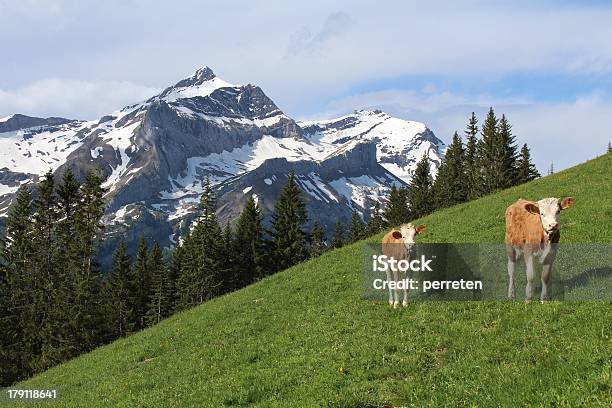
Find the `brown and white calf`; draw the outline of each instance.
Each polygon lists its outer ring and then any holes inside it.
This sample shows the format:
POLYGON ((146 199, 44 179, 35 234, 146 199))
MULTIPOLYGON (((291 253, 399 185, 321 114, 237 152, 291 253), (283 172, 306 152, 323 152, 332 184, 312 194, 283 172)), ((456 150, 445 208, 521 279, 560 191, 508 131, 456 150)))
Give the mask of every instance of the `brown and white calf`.
POLYGON ((533 296, 533 281, 535 276, 534 267, 534 257, 542 264, 541 283, 542 281, 541 302, 548 298, 548 286, 552 265, 556 255, 557 245, 560 239, 559 222, 560 211, 569 208, 574 202, 573 198, 567 197, 562 200, 555 198, 546 198, 536 202, 520 199, 508 207, 505 214, 506 224, 506 231, 505 238, 508 260, 508 273, 509 277, 508 298, 515 299, 514 279, 516 263, 521 256, 525 258, 527 280, 526 291, 526 299, 530 300, 533 296))
MULTIPOLYGON (((401 225, 400 230, 394 229, 387 233, 382 240, 382 252, 388 258, 392 258, 398 261, 403 260, 408 260, 412 249, 415 244, 416 235, 422 233, 425 229, 424 225, 420 225, 415 228, 411 223, 401 225)), ((391 289, 389 286, 389 304, 396 309, 399 305, 399 288, 391 289)), ((400 282, 400 271, 396 268, 387 268, 387 282, 400 282)), ((408 305, 408 296, 407 289, 403 288, 404 297, 402 303, 404 307, 408 305)))

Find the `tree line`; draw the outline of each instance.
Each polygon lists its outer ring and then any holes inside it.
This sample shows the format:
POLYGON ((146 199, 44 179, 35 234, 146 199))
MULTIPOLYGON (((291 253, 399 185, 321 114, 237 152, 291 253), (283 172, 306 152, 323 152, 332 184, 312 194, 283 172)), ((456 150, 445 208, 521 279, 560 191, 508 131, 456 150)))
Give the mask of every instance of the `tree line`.
POLYGON ((7 385, 53 366, 99 346, 157 323, 175 313, 250 284, 269 275, 326 252, 427 214, 437 209, 477 198, 486 194, 539 177, 525 144, 518 153, 510 125, 505 116, 498 120, 490 108, 479 136, 478 121, 473 113, 466 129, 466 145, 456 132, 434 181, 431 176, 428 157, 424 156, 418 163, 409 188, 392 188, 384 206, 378 201, 361 215, 355 210, 346 226, 338 220, 328 241, 324 227, 316 222, 306 231, 307 211, 294 175, 290 174, 273 210, 269 228, 264 228, 262 213, 254 196, 250 195, 233 228, 229 223, 222 227, 217 219, 215 191, 206 180, 194 222, 171 254, 165 253, 157 242, 150 246, 142 235, 134 257, 127 255, 125 243, 120 241, 114 254, 112 270, 103 273, 96 262, 97 249, 104 229, 101 219, 105 209, 103 179, 99 171, 89 170, 81 183, 67 169, 58 184, 50 171, 32 191, 26 186, 20 188, 7 220, 0 271, 0 384, 7 385))
POLYGON ((430 161, 426 153, 418 163, 408 188, 392 187, 384 214, 384 226, 396 226, 413 219, 424 216, 436 210, 479 198, 491 193, 536 179, 541 176, 532 162, 530 151, 526 143, 518 150, 515 137, 512 133, 512 127, 505 115, 500 118, 496 117, 494 110, 490 108, 480 130, 474 112, 470 117, 465 132, 466 144, 456 131, 446 151, 444 159, 439 167, 434 180, 430 172, 430 161))

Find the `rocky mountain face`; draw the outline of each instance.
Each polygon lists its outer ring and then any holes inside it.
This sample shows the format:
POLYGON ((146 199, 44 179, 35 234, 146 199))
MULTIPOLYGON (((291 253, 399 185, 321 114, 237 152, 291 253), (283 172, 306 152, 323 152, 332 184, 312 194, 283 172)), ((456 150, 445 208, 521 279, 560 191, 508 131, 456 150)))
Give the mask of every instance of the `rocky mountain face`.
POLYGON ((366 217, 376 201, 383 200, 392 184, 403 185, 409 182, 419 159, 426 154, 431 162, 433 175, 440 164, 444 144, 423 124, 392 117, 380 111, 360 111, 332 120, 297 122, 283 113, 259 87, 252 85, 233 85, 215 76, 210 68, 205 67, 149 99, 123 108, 93 121, 83 121, 58 118, 35 118, 17 114, 0 120, 0 216, 4 217, 19 186, 37 182, 39 177, 51 168, 58 176, 68 167, 81 177, 90 166, 98 166, 106 177, 108 209, 105 217, 108 235, 125 237, 132 244, 141 233, 169 248, 190 225, 207 177, 218 191, 218 212, 221 223, 231 222, 236 218, 249 195, 254 195, 263 209, 266 222, 290 171, 294 171, 312 219, 322 222, 330 234, 336 220, 348 221, 353 210, 366 217))

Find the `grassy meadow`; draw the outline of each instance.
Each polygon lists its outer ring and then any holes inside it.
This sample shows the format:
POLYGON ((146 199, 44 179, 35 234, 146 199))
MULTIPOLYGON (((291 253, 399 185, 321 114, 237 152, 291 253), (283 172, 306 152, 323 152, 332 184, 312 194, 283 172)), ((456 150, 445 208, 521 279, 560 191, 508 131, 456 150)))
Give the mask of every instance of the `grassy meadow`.
MULTIPOLYGON (((413 302, 406 308, 390 309, 386 302, 374 302, 362 299, 360 276, 364 243, 378 242, 382 235, 339 249, 265 279, 250 286, 174 316, 149 329, 100 348, 19 384, 14 388, 57 388, 61 398, 54 406, 116 406, 169 407, 178 406, 353 407, 438 406, 612 406, 612 308, 610 302, 595 301, 505 302, 413 302)), ((427 225, 419 242, 502 243, 504 238, 504 209, 516 199, 573 196, 576 204, 561 215, 561 243, 612 243, 612 153, 570 169, 469 203, 439 211, 416 222, 427 225)), ((517 297, 522 300, 523 286, 517 285, 517 297)), ((506 282, 505 270, 500 270, 500 279, 506 282)))

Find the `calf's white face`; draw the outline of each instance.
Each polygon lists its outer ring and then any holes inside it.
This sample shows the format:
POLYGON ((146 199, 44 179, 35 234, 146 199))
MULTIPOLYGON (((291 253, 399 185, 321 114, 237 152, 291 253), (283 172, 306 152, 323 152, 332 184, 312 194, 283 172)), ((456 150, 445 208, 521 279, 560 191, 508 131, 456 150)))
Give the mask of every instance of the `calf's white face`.
POLYGON ((560 211, 570 207, 574 201, 572 197, 567 197, 562 200, 555 198, 546 198, 538 201, 537 205, 531 204, 526 204, 525 209, 531 213, 539 215, 543 229, 548 235, 558 229, 560 211))
POLYGON ((412 224, 403 224, 400 228, 401 237, 407 249, 411 250, 415 243, 416 235, 421 233, 426 229, 422 224, 415 228, 412 224))

